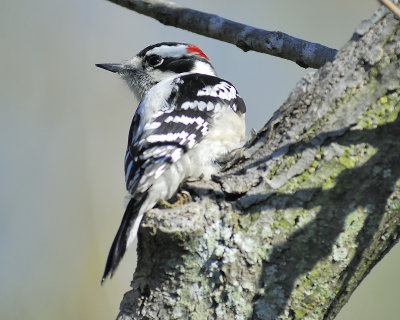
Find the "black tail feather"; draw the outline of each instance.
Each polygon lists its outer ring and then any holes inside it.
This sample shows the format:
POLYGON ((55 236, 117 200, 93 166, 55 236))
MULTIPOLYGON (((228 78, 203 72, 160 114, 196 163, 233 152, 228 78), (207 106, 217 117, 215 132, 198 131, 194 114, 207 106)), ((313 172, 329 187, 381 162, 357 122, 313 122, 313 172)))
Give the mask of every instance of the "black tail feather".
POLYGON ((115 271, 124 255, 127 248, 127 243, 130 232, 138 216, 139 211, 142 204, 145 199, 144 198, 138 199, 131 198, 127 206, 121 223, 117 233, 114 239, 110 250, 108 256, 106 264, 105 269, 101 282, 102 286, 108 276, 112 277, 115 271))

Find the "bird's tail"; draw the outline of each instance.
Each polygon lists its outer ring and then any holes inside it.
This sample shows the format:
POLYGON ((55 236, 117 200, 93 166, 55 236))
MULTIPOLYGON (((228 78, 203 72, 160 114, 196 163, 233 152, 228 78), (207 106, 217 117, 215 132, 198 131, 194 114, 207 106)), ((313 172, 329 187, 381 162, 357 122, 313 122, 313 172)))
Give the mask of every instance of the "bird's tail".
POLYGON ((141 207, 146 198, 147 197, 142 197, 139 199, 135 198, 131 198, 127 206, 121 223, 117 233, 113 241, 107 260, 104 273, 101 282, 102 286, 108 276, 112 277, 122 258, 123 257, 128 246, 132 243, 136 236, 141 221, 143 217, 144 212, 140 212, 141 207))

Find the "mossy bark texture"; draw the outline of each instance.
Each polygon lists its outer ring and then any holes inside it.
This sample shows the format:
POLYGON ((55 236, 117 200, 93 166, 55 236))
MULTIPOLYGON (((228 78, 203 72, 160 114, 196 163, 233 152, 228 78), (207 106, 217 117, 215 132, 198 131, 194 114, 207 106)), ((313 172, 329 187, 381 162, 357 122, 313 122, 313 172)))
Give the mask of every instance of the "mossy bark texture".
POLYGON ((400 36, 399 21, 382 6, 369 20, 362 22, 351 39, 338 53, 333 62, 304 77, 266 126, 246 145, 243 159, 210 181, 189 182, 186 189, 192 194, 193 202, 171 209, 154 209, 146 215, 140 230, 138 248, 138 263, 132 283, 132 290, 126 293, 121 303, 119 319, 313 319, 333 319, 358 285, 373 267, 397 241, 400 225, 400 36))

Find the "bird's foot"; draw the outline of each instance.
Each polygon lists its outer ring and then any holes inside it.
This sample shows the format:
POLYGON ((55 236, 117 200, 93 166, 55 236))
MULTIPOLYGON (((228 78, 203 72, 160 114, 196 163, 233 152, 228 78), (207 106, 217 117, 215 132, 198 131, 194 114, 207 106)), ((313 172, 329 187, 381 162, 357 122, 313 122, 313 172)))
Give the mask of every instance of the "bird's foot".
POLYGON ((158 207, 164 209, 170 209, 178 207, 190 202, 192 202, 192 198, 189 192, 183 190, 178 193, 172 198, 171 197, 172 202, 162 199, 158 201, 158 207))

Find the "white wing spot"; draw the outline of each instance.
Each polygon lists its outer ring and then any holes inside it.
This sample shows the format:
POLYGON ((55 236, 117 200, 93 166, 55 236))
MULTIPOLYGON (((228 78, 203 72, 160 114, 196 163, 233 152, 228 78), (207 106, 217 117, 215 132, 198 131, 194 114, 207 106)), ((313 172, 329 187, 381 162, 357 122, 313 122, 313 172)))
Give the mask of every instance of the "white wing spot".
POLYGON ((192 134, 186 139, 189 140, 188 145, 189 148, 191 148, 195 145, 196 141, 195 138, 196 140, 196 135, 194 134, 192 134))
POLYGON ((207 105, 207 111, 210 111, 214 109, 214 105, 210 100, 207 105))
POLYGON ((156 129, 160 127, 161 126, 161 122, 152 122, 150 123, 146 123, 144 127, 144 130, 152 129, 156 129))
POLYGON ((201 132, 203 136, 207 134, 208 130, 208 122, 206 122, 202 125, 203 127, 201 130, 201 132))
POLYGON ((152 143, 158 142, 175 141, 178 139, 186 140, 187 136, 190 135, 186 132, 184 131, 182 132, 175 133, 161 134, 157 134, 151 135, 146 138, 147 142, 152 143))
POLYGON ((198 104, 198 108, 200 111, 204 111, 207 107, 207 106, 206 102, 202 101, 199 101, 198 104))
POLYGON ((189 101, 185 101, 187 102, 184 102, 181 106, 182 109, 187 110, 190 108, 193 108, 193 102, 189 101))
POLYGON ((171 122, 178 123, 182 123, 186 125, 192 124, 195 123, 199 125, 197 126, 201 126, 204 122, 204 119, 200 117, 195 117, 197 118, 191 117, 189 117, 185 115, 180 115, 182 116, 176 116, 174 117, 170 116, 164 120, 167 123, 171 122))
POLYGON ((190 108, 192 109, 196 109, 198 106, 199 102, 197 101, 193 101, 193 102, 190 108))
POLYGON ((228 100, 232 100, 236 98, 237 96, 237 92, 235 88, 227 83, 223 81, 213 86, 207 86, 197 92, 197 96, 209 96, 218 97, 222 99, 228 100))

